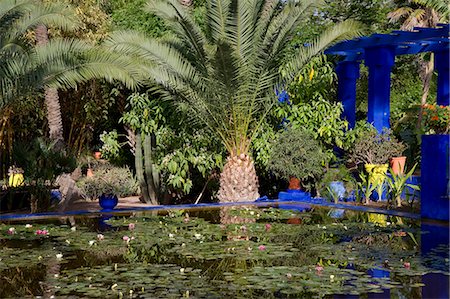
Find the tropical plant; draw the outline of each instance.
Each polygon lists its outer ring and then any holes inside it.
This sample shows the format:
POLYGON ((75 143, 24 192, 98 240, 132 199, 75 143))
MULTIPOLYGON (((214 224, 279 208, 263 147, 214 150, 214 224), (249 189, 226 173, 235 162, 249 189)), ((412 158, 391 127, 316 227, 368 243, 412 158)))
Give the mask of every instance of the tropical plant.
POLYGON ((388 162, 391 157, 401 156, 406 147, 403 143, 398 141, 389 129, 385 129, 379 134, 376 129, 372 127, 373 128, 368 131, 363 132, 355 141, 354 146, 350 153, 350 158, 354 163, 358 164, 362 163, 367 164, 384 164, 388 162))
POLYGON ((407 180, 411 177, 415 170, 417 164, 415 164, 408 173, 404 174, 404 173, 395 174, 391 169, 389 170, 391 177, 387 179, 389 195, 392 202, 396 202, 395 203, 397 207, 401 207, 402 203, 401 196, 406 187, 408 187, 414 190, 418 191, 420 190, 419 186, 412 184, 407 183, 407 180))
POLYGON ((124 114, 121 120, 135 132, 135 159, 136 175, 141 188, 142 200, 147 203, 158 204, 160 179, 160 173, 157 167, 155 154, 156 142, 156 137, 155 133, 159 125, 163 120, 163 116, 160 107, 154 104, 147 94, 142 94, 134 93, 128 99, 129 102, 127 106, 129 111, 124 114))
POLYGON ((318 5, 319 1, 285 2, 257 0, 252 1, 222 0, 209 0, 205 14, 205 32, 194 22, 188 10, 175 0, 151 1, 147 7, 154 13, 162 18, 173 31, 174 35, 161 40, 149 39, 139 33, 121 32, 112 35, 107 44, 112 50, 138 60, 147 68, 151 81, 157 84, 164 98, 170 100, 174 98, 190 110, 190 114, 198 121, 205 125, 220 138, 228 153, 228 158, 221 175, 218 197, 222 201, 253 200, 259 197, 258 188, 258 180, 252 159, 249 154, 251 143, 263 120, 277 100, 273 95, 274 86, 282 81, 279 69, 283 67, 284 80, 291 80, 308 60, 337 39, 348 38, 358 33, 357 24, 352 21, 347 21, 333 27, 312 42, 310 46, 301 48, 287 61, 283 61, 286 48, 300 22, 318 5))
POLYGON ((319 142, 314 139, 311 133, 303 129, 295 128, 289 128, 281 133, 276 140, 273 141, 271 157, 268 168, 277 176, 289 180, 292 176, 301 180, 302 187, 306 189, 311 189, 314 182, 324 173, 324 160, 326 160, 326 154, 323 152, 319 142))
POLYGON ((72 11, 62 4, 44 4, 30 0, 0 0, 0 7, 0 69, 0 108, 12 101, 20 99, 27 95, 34 95, 46 87, 46 102, 51 139, 62 141, 62 122, 56 88, 63 88, 76 87, 77 83, 94 78, 104 78, 110 81, 119 80, 129 87, 134 87, 137 83, 138 68, 116 54, 109 53, 86 42, 74 39, 54 39, 47 42, 46 25, 52 25, 66 30, 73 29, 76 25, 71 16, 72 11), (37 29, 36 36, 39 45, 34 45, 27 37, 27 31, 37 29))
POLYGON ((357 184, 358 189, 357 190, 357 196, 363 195, 362 196, 362 200, 365 204, 369 204, 371 196, 377 185, 373 183, 371 179, 370 174, 363 171, 364 172, 360 172, 359 177, 360 181, 357 184))
POLYGON ((17 142, 14 146, 13 155, 13 163, 24 170, 24 183, 30 187, 31 199, 31 212, 46 211, 50 206, 50 190, 59 174, 65 173, 69 173, 73 171, 76 165, 76 159, 68 152, 59 150, 55 148, 55 142, 48 142, 41 138, 37 138, 30 143, 17 142))

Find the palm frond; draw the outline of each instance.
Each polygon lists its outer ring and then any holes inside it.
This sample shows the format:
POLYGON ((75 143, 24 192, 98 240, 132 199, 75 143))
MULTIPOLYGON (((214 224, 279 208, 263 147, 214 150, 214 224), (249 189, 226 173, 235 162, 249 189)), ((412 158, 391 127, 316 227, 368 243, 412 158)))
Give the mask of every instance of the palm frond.
POLYGON ((326 31, 313 41, 309 46, 300 48, 298 52, 290 60, 286 62, 282 69, 285 74, 285 80, 292 80, 297 73, 301 70, 308 60, 322 51, 329 46, 338 41, 347 39, 362 35, 361 26, 357 21, 348 20, 335 25, 326 31))

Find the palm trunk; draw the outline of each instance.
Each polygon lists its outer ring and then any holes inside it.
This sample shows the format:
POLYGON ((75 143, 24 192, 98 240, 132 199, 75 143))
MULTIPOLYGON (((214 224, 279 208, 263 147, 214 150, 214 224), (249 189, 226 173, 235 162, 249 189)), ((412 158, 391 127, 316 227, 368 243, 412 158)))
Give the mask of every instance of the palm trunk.
MULTIPOLYGON (((64 144, 63 130, 62 121, 61 111, 58 93, 57 89, 45 87, 45 104, 47 111, 47 117, 49 129, 49 137, 51 141, 55 142, 56 148, 57 148, 64 144)), ((42 46, 48 43, 49 39, 48 36, 47 27, 44 25, 38 25, 35 30, 36 38, 36 42, 37 46, 42 46)))
POLYGON ((420 128, 422 120, 423 114, 423 108, 424 106, 427 102, 429 91, 434 69, 434 55, 432 52, 430 55, 430 61, 425 61, 422 59, 419 60, 420 70, 420 76, 422 80, 423 84, 422 92, 423 90, 423 92, 421 100, 421 106, 419 112, 418 120, 417 124, 417 128, 420 128))
POLYGON ((238 155, 240 156, 233 155, 228 158, 220 177, 220 187, 218 195, 220 202, 254 201, 259 198, 258 185, 258 179, 254 165, 254 164, 250 156, 244 154, 238 155))

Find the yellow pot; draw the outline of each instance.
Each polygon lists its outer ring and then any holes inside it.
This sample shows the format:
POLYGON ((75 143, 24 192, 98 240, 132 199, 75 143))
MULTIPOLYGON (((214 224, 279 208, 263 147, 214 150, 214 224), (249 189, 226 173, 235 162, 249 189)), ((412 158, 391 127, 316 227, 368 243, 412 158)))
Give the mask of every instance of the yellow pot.
POLYGON ((20 174, 13 174, 9 176, 9 183, 8 181, 9 186, 13 187, 17 187, 23 184, 24 180, 23 174, 19 173, 20 174))
POLYGON ((366 170, 369 174, 369 181, 373 184, 377 185, 383 183, 385 179, 386 175, 389 165, 387 164, 365 164, 365 168, 366 170))

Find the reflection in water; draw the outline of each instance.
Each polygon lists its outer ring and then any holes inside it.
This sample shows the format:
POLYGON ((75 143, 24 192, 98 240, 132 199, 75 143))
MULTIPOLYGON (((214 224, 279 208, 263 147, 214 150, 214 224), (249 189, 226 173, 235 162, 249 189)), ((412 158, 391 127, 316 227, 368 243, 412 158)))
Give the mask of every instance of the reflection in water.
POLYGON ((420 223, 410 219, 349 211, 336 215, 334 210, 314 208, 305 212, 269 209, 227 207, 208 211, 168 211, 159 214, 141 213, 124 216, 102 215, 96 218, 76 217, 76 230, 71 230, 71 225, 54 220, 33 222, 33 228, 26 228, 25 223, 0 224, 0 244, 2 248, 0 255, 0 297, 46 296, 115 297, 131 293, 142 298, 163 296, 184 297, 188 296, 222 298, 226 297, 253 298, 279 297, 370 298, 448 298, 448 226, 441 224, 420 223), (50 233, 47 237, 34 234, 34 230, 46 228, 50 233), (17 234, 5 234, 11 225, 15 227, 17 234), (55 258, 60 251, 64 258, 59 260, 55 258), (123 236, 129 237, 131 241, 124 241, 123 236), (434 273, 435 269, 444 273, 434 273))

